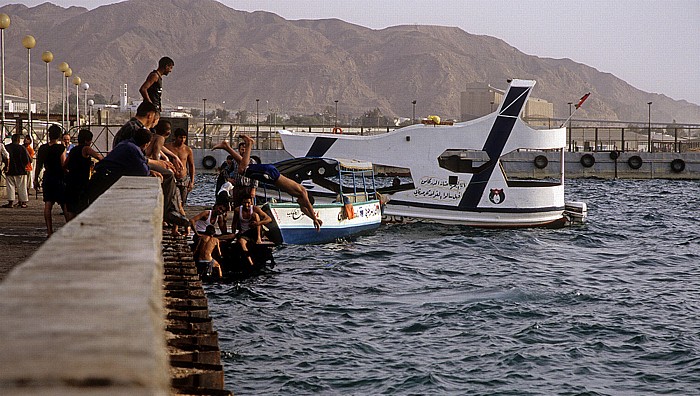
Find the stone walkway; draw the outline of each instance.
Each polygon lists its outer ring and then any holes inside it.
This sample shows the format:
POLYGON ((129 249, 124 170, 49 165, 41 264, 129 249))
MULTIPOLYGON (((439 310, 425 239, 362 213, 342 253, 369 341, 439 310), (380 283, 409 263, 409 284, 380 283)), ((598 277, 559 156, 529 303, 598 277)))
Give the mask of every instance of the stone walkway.
MULTIPOLYGON (((46 239, 46 228, 43 213, 43 198, 40 194, 37 199, 34 190, 30 190, 28 208, 0 208, 0 282, 4 279, 10 270, 27 259, 46 239)), ((58 205, 54 205, 53 218, 54 232, 65 224, 65 220, 61 214, 61 209, 58 205)), ((0 189, 0 205, 7 204, 6 191, 3 177, 0 189)))

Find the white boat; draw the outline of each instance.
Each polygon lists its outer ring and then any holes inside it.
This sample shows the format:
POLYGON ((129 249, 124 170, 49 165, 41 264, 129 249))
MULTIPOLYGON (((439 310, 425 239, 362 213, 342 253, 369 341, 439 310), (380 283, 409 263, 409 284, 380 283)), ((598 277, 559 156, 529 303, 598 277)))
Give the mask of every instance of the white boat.
POLYGON ((426 221, 484 227, 510 227, 561 226, 568 222, 585 220, 587 210, 585 202, 564 203, 564 153, 566 146, 566 128, 534 129, 519 118, 535 83, 530 80, 512 80, 496 112, 474 120, 446 125, 437 123, 413 125, 378 135, 367 136, 279 131, 286 151, 294 157, 336 157, 351 158, 389 167, 404 169, 412 181, 387 192, 388 201, 384 209, 385 221, 426 221), (515 151, 533 151, 533 157, 544 152, 551 169, 559 169, 557 178, 519 179, 509 176, 501 161, 502 156, 515 151))
POLYGON ((290 196, 271 191, 264 185, 258 188, 259 198, 273 198, 262 207, 274 221, 268 227, 267 235, 271 242, 290 244, 315 244, 331 242, 375 230, 381 225, 382 215, 380 202, 377 196, 372 163, 349 160, 338 160, 326 158, 302 158, 283 161, 275 164, 280 173, 298 182, 311 179, 317 184, 326 186, 328 192, 333 191, 333 198, 324 203, 314 203, 314 209, 317 216, 322 222, 322 227, 317 231, 309 217, 303 214, 298 204, 291 201, 290 196))

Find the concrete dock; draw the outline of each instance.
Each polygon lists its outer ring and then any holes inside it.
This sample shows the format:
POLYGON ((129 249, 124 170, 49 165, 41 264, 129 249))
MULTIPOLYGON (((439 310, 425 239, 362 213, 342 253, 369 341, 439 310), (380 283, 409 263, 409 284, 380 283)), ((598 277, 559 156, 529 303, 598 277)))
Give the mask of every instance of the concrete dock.
POLYGON ((116 395, 231 394, 223 388, 223 376, 216 332, 208 315, 207 301, 197 277, 195 266, 184 240, 164 236, 162 224, 162 193, 156 178, 131 177, 123 178, 77 218, 65 225, 57 221, 56 233, 46 240, 41 200, 34 200, 27 209, 4 209, 0 212, 1 242, 9 241, 19 247, 3 258, 3 279, 0 283, 0 378, 0 394, 116 395))

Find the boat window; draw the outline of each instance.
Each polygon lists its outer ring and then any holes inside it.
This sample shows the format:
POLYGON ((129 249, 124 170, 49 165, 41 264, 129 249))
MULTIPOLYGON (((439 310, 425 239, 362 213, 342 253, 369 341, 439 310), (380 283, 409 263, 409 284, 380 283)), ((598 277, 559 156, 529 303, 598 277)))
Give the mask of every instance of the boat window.
POLYGON ((400 191, 413 190, 415 187, 411 173, 409 168, 398 167, 386 165, 375 164, 375 172, 378 192, 383 193, 395 193, 400 191))
POLYGON ((487 168, 490 160, 489 156, 485 151, 481 150, 457 149, 447 149, 438 158, 438 163, 440 167, 455 173, 478 173, 487 168))
POLYGON ((512 151, 501 156, 500 161, 500 166, 509 187, 531 187, 560 185, 563 181, 561 175, 562 170, 561 155, 561 149, 543 150, 520 149, 512 151))

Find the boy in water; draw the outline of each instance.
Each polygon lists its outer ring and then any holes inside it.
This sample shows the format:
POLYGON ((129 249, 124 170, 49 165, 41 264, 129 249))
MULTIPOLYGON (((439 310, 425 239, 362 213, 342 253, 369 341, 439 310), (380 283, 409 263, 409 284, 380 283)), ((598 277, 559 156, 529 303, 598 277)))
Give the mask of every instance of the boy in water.
POLYGON ((220 243, 218 239, 214 236, 215 228, 213 225, 208 225, 203 235, 200 236, 194 252, 194 256, 198 265, 207 265, 207 271, 206 269, 207 276, 210 276, 215 268, 219 278, 222 278, 222 270, 220 264, 211 256, 215 248, 220 258, 221 254, 220 243))
POLYGON ((246 177, 266 183, 272 183, 281 190, 296 198, 302 212, 311 219, 317 231, 323 223, 316 215, 305 188, 301 185, 279 173, 279 172, 273 165, 267 164, 250 164, 250 155, 254 142, 252 138, 246 135, 241 136, 246 142, 249 149, 245 151, 244 157, 234 150, 227 141, 222 141, 211 149, 224 149, 230 154, 239 165, 238 172, 246 177))

